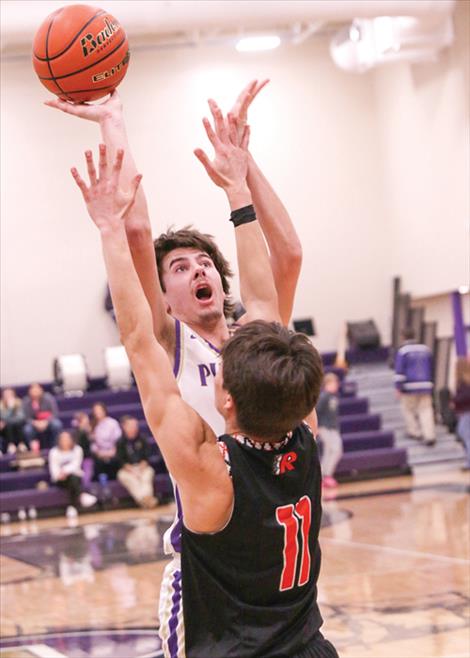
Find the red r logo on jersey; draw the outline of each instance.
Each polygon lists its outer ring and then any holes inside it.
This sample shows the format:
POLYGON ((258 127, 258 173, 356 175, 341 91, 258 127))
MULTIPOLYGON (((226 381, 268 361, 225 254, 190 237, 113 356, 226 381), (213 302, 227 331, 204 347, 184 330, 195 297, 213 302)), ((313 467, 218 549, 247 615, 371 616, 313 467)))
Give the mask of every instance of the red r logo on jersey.
POLYGON ((297 459, 297 454, 294 452, 290 452, 283 455, 276 456, 274 460, 273 470, 274 474, 278 475, 282 475, 287 471, 291 471, 295 469, 294 463, 297 459))

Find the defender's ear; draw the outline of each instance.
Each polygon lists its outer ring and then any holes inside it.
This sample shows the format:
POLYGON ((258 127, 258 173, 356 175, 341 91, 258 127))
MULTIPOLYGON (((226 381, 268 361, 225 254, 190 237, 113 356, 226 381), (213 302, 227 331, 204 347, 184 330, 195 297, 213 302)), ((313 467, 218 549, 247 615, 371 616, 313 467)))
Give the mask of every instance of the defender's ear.
POLYGON ((224 390, 224 392, 223 409, 228 413, 233 412, 235 408, 235 405, 232 397, 231 394, 224 390))

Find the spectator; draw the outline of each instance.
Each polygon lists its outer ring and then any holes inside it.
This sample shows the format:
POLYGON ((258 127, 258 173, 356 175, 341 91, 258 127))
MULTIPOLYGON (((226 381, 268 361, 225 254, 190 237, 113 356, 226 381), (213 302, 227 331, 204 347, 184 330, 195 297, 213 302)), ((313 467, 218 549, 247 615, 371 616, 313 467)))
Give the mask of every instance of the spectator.
POLYGON ((68 517, 76 516, 78 506, 89 507, 95 503, 97 498, 87 493, 81 493, 81 487, 83 452, 81 447, 75 444, 73 437, 69 431, 64 430, 60 432, 57 442, 57 446, 52 448, 49 453, 49 468, 51 479, 56 485, 67 490, 70 502, 66 512, 68 517))
POLYGON ((116 477, 129 492, 139 506, 149 509, 155 507, 157 503, 153 489, 154 471, 148 462, 149 448, 146 438, 140 434, 138 420, 130 416, 125 416, 121 419, 122 435, 117 445, 117 456, 121 466, 116 477))
POLYGON ((41 385, 37 383, 32 383, 28 390, 28 394, 23 400, 23 409, 26 419, 26 423, 24 427, 24 434, 28 445, 35 439, 39 440, 41 448, 50 448, 55 442, 58 434, 62 428, 62 424, 58 417, 58 409, 57 404, 54 398, 51 394, 44 391, 41 385))
POLYGON ((456 390, 453 405, 458 418, 457 429, 457 434, 462 440, 465 446, 467 463, 466 464, 466 469, 470 469, 470 355, 458 358, 456 368, 456 390))
POLYGON ((323 388, 317 404, 316 409, 318 420, 318 431, 322 444, 323 452, 321 461, 322 475, 322 485, 327 488, 336 487, 338 483, 333 476, 343 453, 343 445, 341 436, 339 432, 338 403, 339 379, 334 373, 328 373, 324 376, 323 383, 323 388))
POLYGON ((17 449, 22 450, 26 450, 25 440, 23 432, 23 428, 25 423, 25 417, 20 398, 17 397, 13 388, 5 388, 2 392, 0 404, 0 451, 14 453, 17 449))
POLYGON ((119 463, 116 457, 116 444, 121 435, 121 431, 120 426, 117 420, 109 416, 107 409, 104 403, 98 402, 93 405, 91 415, 91 437, 92 441, 91 446, 91 450, 94 461, 94 479, 98 481, 100 474, 104 474, 110 479, 115 479, 119 467, 119 463))
POLYGON ((82 464, 83 474, 82 485, 85 490, 89 489, 93 478, 94 466, 94 462, 91 450, 91 439, 90 439, 92 430, 89 415, 84 412, 80 411, 75 413, 72 423, 74 428, 73 435, 76 444, 82 448, 84 458, 82 464))
POLYGON ((428 446, 435 446, 436 438, 433 407, 432 403, 433 381, 433 360, 431 351, 425 344, 418 344, 415 340, 414 330, 408 328, 402 332, 403 344, 397 352, 395 359, 395 382, 397 393, 399 397, 404 418, 408 437, 417 440, 424 440, 424 444, 428 446))

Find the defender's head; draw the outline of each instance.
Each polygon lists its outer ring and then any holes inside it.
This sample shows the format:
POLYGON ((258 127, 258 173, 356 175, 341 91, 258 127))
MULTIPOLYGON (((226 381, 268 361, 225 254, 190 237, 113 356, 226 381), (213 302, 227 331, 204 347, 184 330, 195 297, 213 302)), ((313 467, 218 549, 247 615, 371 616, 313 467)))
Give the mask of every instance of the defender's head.
POLYGON ((261 321, 254 321, 240 328, 224 346, 222 352, 222 363, 216 378, 216 406, 225 419, 249 436, 269 441, 276 441, 298 425, 313 409, 318 398, 323 376, 322 361, 317 351, 305 335, 293 332, 278 324, 261 321))
POLYGON ((229 279, 232 275, 229 264, 219 250, 212 237, 188 227, 175 231, 171 230, 159 236, 154 243, 159 279, 168 307, 168 312, 176 318, 187 323, 210 323, 230 314, 232 307, 229 297, 230 292, 229 279))

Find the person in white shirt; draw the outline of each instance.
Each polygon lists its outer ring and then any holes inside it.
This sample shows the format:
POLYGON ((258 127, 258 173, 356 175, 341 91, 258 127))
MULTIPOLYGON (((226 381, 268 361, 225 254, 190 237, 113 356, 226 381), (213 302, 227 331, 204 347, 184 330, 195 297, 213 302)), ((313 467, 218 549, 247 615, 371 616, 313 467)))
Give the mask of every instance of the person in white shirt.
POLYGON ((78 506, 87 507, 93 505, 96 501, 96 497, 86 493, 81 493, 81 481, 83 474, 82 468, 83 456, 83 451, 81 447, 75 444, 72 434, 68 431, 63 430, 59 435, 57 441, 57 445, 50 450, 48 459, 51 481, 58 486, 65 489, 69 495, 70 504, 67 508, 67 516, 76 516, 78 506))

